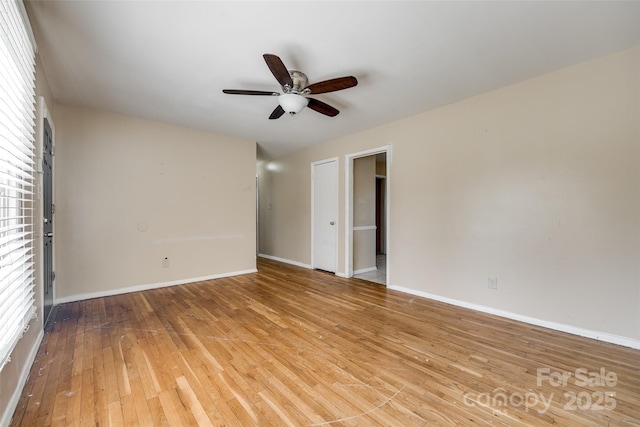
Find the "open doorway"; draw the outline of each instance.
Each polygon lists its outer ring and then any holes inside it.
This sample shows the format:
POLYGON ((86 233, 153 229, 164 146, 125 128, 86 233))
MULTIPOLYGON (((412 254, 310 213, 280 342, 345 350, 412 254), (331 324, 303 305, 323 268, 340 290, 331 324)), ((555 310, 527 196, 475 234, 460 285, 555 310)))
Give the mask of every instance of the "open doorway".
POLYGON ((380 148, 347 155, 346 176, 347 209, 346 246, 346 276, 359 278, 378 283, 388 285, 388 268, 387 264, 389 233, 389 215, 388 210, 389 188, 389 172, 390 146, 380 148))

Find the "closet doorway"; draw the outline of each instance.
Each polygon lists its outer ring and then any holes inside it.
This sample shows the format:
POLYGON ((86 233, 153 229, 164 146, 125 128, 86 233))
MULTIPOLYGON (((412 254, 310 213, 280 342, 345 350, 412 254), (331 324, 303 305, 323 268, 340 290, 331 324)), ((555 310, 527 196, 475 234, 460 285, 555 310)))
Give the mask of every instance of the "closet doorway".
POLYGON ((346 166, 346 191, 347 197, 346 240, 346 277, 354 277, 382 284, 389 285, 387 260, 389 244, 389 213, 388 204, 389 196, 390 146, 380 148, 347 155, 346 166))

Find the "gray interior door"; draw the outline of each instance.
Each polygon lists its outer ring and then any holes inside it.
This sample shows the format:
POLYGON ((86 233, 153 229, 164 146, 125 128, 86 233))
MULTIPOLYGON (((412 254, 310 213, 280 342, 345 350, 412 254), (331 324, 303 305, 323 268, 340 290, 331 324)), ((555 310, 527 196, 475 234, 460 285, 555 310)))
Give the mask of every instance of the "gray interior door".
POLYGON ((44 317, 43 321, 45 325, 53 306, 54 281, 55 277, 53 261, 53 221, 54 215, 53 192, 53 170, 52 166, 53 154, 53 148, 52 131, 48 121, 45 117, 44 122, 43 161, 43 217, 44 258, 43 262, 44 274, 43 290, 44 308, 44 317))

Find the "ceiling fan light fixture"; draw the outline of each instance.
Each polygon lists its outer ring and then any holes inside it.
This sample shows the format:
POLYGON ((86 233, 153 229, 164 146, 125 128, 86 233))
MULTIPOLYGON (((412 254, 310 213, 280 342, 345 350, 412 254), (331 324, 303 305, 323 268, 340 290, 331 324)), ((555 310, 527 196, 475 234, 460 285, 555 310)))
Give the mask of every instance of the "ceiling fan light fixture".
POLYGON ((264 54, 263 57, 269 69, 280 85, 283 93, 258 90, 230 89, 223 89, 223 93, 237 95, 278 96, 278 105, 272 112, 268 119, 272 120, 280 118, 286 111, 291 115, 300 113, 305 106, 328 117, 334 117, 340 113, 337 109, 315 98, 306 98, 305 95, 314 95, 337 91, 353 87, 358 84, 357 79, 353 76, 334 78, 309 85, 307 76, 302 72, 295 70, 288 70, 280 58, 272 54, 264 54))
POLYGON ((300 112, 308 103, 308 99, 303 96, 296 94, 283 94, 278 97, 278 102, 285 112, 292 114, 296 114, 300 112))

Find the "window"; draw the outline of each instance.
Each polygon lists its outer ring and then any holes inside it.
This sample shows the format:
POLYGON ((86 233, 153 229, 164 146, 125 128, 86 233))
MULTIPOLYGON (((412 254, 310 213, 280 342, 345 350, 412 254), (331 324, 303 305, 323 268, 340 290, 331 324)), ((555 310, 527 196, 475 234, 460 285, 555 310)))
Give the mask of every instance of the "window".
POLYGON ((24 10, 24 6, 20 0, 0 1, 0 370, 9 361, 9 357, 16 344, 28 327, 30 321, 36 314, 34 291, 34 247, 33 243, 34 221, 34 112, 35 90, 35 56, 30 29, 24 10))

